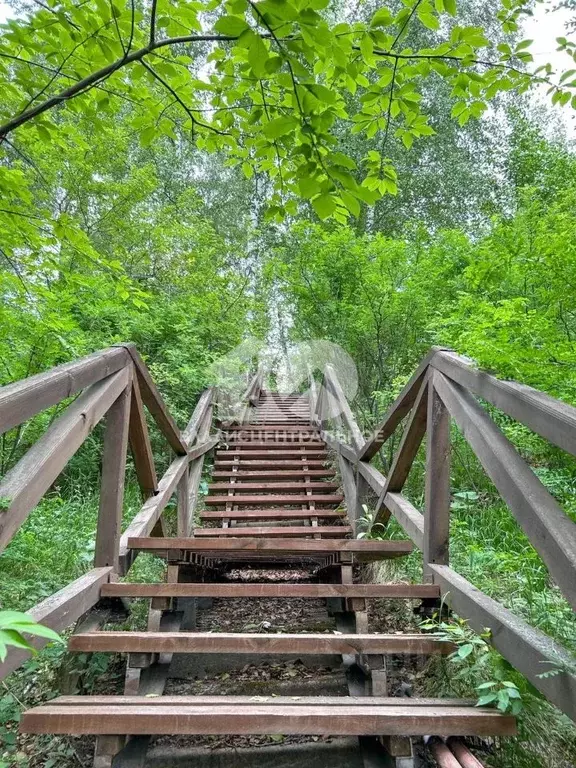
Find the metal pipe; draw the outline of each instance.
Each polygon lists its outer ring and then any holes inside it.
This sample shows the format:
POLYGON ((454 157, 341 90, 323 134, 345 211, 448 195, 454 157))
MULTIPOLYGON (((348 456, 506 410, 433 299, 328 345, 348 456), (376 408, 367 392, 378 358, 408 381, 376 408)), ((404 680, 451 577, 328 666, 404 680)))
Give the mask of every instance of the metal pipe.
POLYGON ((482 764, 459 739, 451 738, 447 742, 449 747, 463 768, 485 768, 482 764))
POLYGON ((429 749, 435 760, 439 768, 462 768, 460 763, 448 748, 444 742, 436 738, 431 740, 428 744, 429 749))

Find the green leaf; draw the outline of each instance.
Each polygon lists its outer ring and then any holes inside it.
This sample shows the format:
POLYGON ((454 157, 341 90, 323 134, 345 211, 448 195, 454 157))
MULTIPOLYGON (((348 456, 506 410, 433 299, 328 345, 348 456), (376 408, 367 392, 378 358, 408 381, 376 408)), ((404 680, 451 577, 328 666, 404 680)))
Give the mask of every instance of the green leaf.
POLYGON ((312 205, 319 218, 323 220, 331 216, 336 208, 336 201, 333 195, 328 193, 324 193, 312 199, 312 205))
POLYGON ((263 131, 266 136, 271 139, 276 139, 287 134, 292 132, 299 124, 295 118, 291 117, 279 117, 272 120, 264 126, 263 131))
POLYGON ((497 700, 497 693, 490 693, 480 697, 477 702, 475 706, 480 707, 485 706, 497 700))
POLYGON ((219 18, 214 25, 215 31, 223 35, 233 37, 238 37, 248 29, 249 27, 244 18, 229 15, 219 18))
POLYGON ((463 659, 469 656, 473 652, 474 648, 472 643, 466 643, 458 648, 457 654, 459 658, 463 659))
POLYGON ((340 195, 346 207, 354 216, 359 217, 361 209, 360 204, 356 198, 349 192, 345 190, 341 190, 340 195))
POLYGON ((392 25, 394 22, 394 18, 392 14, 388 8, 385 7, 380 9, 374 14, 370 23, 371 27, 386 27, 392 25))

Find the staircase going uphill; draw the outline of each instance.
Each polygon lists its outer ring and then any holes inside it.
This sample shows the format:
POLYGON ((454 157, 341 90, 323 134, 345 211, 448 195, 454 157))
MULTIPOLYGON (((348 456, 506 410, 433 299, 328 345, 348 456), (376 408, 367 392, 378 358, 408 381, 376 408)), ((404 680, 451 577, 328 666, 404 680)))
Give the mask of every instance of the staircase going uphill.
MULTIPOLYGON (((451 653, 453 646, 417 632, 369 632, 367 602, 378 599, 422 601, 427 608, 439 602, 441 590, 437 583, 362 583, 362 564, 405 556, 415 549, 411 540, 354 539, 355 499, 345 498, 337 470, 339 454, 332 452, 307 396, 257 390, 252 393, 249 421, 224 426, 218 438, 210 485, 202 508, 194 510, 200 473, 194 462, 178 476, 177 471, 144 503, 157 511, 137 516, 120 542, 119 573, 126 571, 139 553, 148 552, 167 560, 165 583, 138 583, 111 577, 99 585, 97 609, 138 598, 149 600, 148 631, 100 630, 98 620, 81 620, 69 641, 70 652, 126 654, 124 695, 64 695, 24 713, 20 729, 28 733, 96 736, 94 768, 147 766, 157 737, 173 736, 266 734, 302 737, 301 766, 316 752, 320 759, 326 744, 305 737, 347 737, 348 751, 340 760, 338 752, 327 752, 326 764, 369 768, 422 765, 413 748, 432 734, 431 748, 440 766, 480 765, 458 737, 488 737, 515 734, 515 719, 469 701, 391 696, 387 682, 387 658, 451 653), (304 660, 308 668, 329 661, 342 677, 345 695, 257 695, 170 694, 175 662, 180 668, 209 655, 250 660, 283 657, 304 660), (322 609, 333 630, 284 632, 265 631, 267 614, 251 615, 251 631, 202 631, 203 620, 217 602, 250 600, 250 604, 272 598, 312 601, 322 609), (167 537, 160 513, 175 489, 178 494, 178 532, 167 537), (350 737, 357 738, 350 753, 350 737)), ((198 446, 209 444, 209 417, 203 416, 188 432, 198 446)), ((258 760, 270 760, 264 750, 258 760)))
MULTIPOLYGON (((576 456, 576 409, 528 386, 496 379, 447 349, 429 351, 370 437, 364 439, 333 368, 327 364, 320 384, 311 374, 307 395, 265 391, 262 372, 255 373, 244 395, 241 417, 224 425, 214 418, 215 390, 204 390, 185 429, 178 428, 134 344, 121 344, 0 389, 0 433, 11 430, 66 399, 68 404, 0 481, 0 553, 96 426, 104 419, 99 508, 93 568, 28 611, 34 620, 60 633, 69 629, 69 654, 82 654, 61 679, 61 695, 21 714, 20 729, 25 734, 62 734, 76 737, 77 754, 94 754, 93 768, 168 768, 182 766, 260 768, 264 760, 283 766, 346 768, 477 768, 481 765, 469 749, 516 732, 515 717, 471 701, 417 696, 425 660, 452 653, 455 646, 419 630, 414 612, 453 611, 479 633, 488 628, 490 644, 556 707, 576 721, 576 676, 573 656, 556 641, 477 588, 450 565, 450 424, 455 423, 567 601, 576 608, 576 526, 494 422, 486 402, 557 447, 576 456), (100 681, 101 696, 82 691, 80 672, 85 656, 99 651, 126 660, 121 685, 100 681), (421 552, 422 583, 374 583, 377 563, 421 552), (401 492, 423 442, 426 453, 422 512, 401 492), (123 531, 124 490, 128 449, 144 501, 123 531), (358 525, 366 504, 382 535, 391 516, 408 538, 358 538, 358 525), (160 582, 139 582, 131 567, 143 552, 165 559, 165 578, 160 582), (147 421, 152 418, 173 456, 166 472, 158 479, 147 421), (402 432, 386 478, 372 462, 396 431, 402 432), (206 457, 214 457, 207 497, 201 495, 206 457)), ((0 680, 28 659, 30 651, 12 646, 0 667, 0 680)), ((29 641, 41 649, 49 640, 35 635, 29 641)))

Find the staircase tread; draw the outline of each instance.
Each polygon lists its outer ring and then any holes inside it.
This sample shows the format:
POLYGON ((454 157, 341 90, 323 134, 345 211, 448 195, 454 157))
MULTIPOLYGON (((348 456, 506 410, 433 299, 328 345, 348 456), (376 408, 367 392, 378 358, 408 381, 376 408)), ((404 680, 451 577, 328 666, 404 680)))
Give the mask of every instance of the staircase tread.
MULTIPOLYGON (((283 537, 294 536, 296 537, 318 535, 323 536, 340 536, 344 537, 353 532, 352 528, 346 525, 338 526, 326 526, 322 525, 317 527, 307 526, 238 526, 231 528, 198 528, 194 529, 194 535, 201 537, 208 536, 227 537, 259 536, 276 537, 276 536, 283 537)), ((242 520, 238 517, 232 517, 231 519, 242 520)))
POLYGON ((378 654, 388 653, 401 654, 448 654, 456 648, 452 643, 439 640, 421 633, 392 634, 282 633, 274 634, 202 632, 89 631, 72 635, 68 644, 68 650, 78 652, 199 653, 226 653, 319 654, 355 654, 359 653, 378 654))
POLYGON ((224 504, 249 505, 283 505, 306 504, 311 502, 325 504, 340 504, 344 499, 343 495, 339 494, 295 494, 291 495, 285 494, 266 494, 264 493, 260 495, 236 494, 224 496, 217 495, 205 497, 204 503, 208 505, 224 504))
MULTIPOLYGON (((206 538, 199 540, 194 537, 134 537, 128 539, 128 547, 136 549, 180 549, 204 551, 212 548, 226 550, 267 550, 276 551, 284 549, 294 551, 349 552, 383 552, 394 551, 411 552, 415 548, 410 540, 382 540, 352 539, 334 540, 292 539, 268 541, 256 538, 233 538, 223 541, 206 538)), ((306 530, 314 532, 309 526, 306 530)))

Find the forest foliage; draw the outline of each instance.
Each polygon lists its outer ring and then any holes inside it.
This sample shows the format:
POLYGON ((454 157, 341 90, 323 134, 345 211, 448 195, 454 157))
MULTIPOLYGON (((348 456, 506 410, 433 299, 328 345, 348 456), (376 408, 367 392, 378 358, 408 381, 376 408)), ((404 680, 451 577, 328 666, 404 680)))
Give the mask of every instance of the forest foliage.
MULTIPOLYGON (((536 74, 521 26, 532 5, 516 0, 412 0, 349 5, 318 0, 229 0, 222 2, 14 0, 12 17, 0 30, 0 384, 5 384, 120 341, 135 341, 176 419, 183 425, 210 376, 210 365, 250 336, 270 340, 280 354, 299 340, 325 339, 342 345, 358 366, 360 390, 352 406, 364 428, 372 428, 431 344, 453 347, 496 375, 519 380, 576 405, 576 157, 557 115, 575 106, 575 42, 569 37, 558 40, 567 64, 559 73, 546 66, 536 74), (535 106, 525 93, 538 79, 548 81, 554 108, 535 106)), ((460 438, 454 434, 452 556, 459 571, 538 626, 574 648, 574 618, 534 552, 460 438)), ((26 609, 87 569, 92 559, 101 435, 98 428, 0 559, 1 608, 26 609)), ((570 514, 576 518, 574 463, 507 419, 498 422, 570 514)), ((1 437, 0 475, 8 470, 56 415, 55 410, 1 437)), ((536 732, 512 754, 500 756, 502 766, 551 766, 530 740, 545 739, 532 720, 536 732)), ((574 755, 574 732, 558 719, 550 754, 574 755)), ((19 703, 0 698, 0 736, 11 734, 19 703)), ((27 691, 27 674, 52 674, 53 649, 23 674, 18 690, 27 691)), ((419 456, 406 490, 417 503, 422 498, 422 460, 419 456)), ((141 499, 130 474, 124 509, 128 520, 141 499)), ((160 468, 166 463, 166 451, 153 436, 160 468)), ((70 756, 56 751, 50 758, 64 763, 70 756)), ((394 439, 381 461, 389 461, 394 439)))

